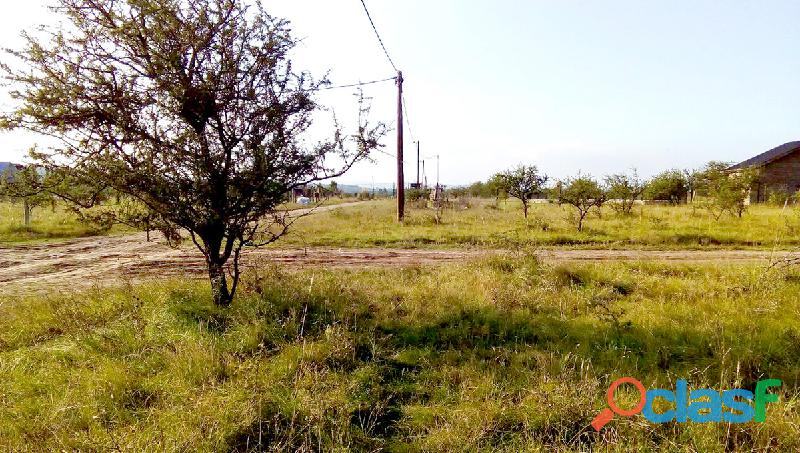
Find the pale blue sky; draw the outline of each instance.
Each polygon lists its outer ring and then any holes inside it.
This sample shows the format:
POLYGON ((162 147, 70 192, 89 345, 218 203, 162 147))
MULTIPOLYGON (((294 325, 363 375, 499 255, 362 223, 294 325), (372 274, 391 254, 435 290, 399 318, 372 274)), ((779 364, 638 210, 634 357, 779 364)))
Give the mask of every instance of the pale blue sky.
MULTIPOLYGON (((710 160, 739 161, 800 136, 800 28, 796 24, 800 11, 799 1, 562 1, 366 0, 392 57, 406 76, 406 93, 414 137, 421 139, 423 155, 441 154, 441 179, 448 184, 471 182, 518 163, 533 163, 555 178, 582 172, 599 176, 636 167, 645 177, 668 167, 695 168, 710 160)), ((393 70, 383 55, 358 0, 264 0, 267 10, 292 20, 296 34, 304 39, 296 54, 296 66, 319 72, 329 71, 334 84, 391 77, 393 70)), ((14 45, 17 28, 48 19, 36 1, 26 6, 6 10, 0 21, 2 45, 14 45)), ((344 182, 392 182, 394 169, 390 157, 383 156, 374 164, 362 164, 340 180, 344 182)), ((394 124, 394 87, 390 83, 365 90, 373 99, 373 118, 394 124)), ((352 90, 323 93, 320 99, 346 121, 354 117, 352 90)), ((0 134, 0 160, 17 159, 33 138, 17 134, 0 134)), ((415 178, 413 143, 407 136, 407 181, 415 178)), ((387 150, 393 152, 394 136, 386 139, 387 150)))

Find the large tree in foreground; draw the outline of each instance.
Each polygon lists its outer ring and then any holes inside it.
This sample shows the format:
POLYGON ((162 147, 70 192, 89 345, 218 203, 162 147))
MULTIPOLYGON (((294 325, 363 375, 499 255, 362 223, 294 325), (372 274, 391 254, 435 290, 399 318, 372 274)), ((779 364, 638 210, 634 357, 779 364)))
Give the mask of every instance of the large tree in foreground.
POLYGON ((58 0, 55 9, 65 20, 61 28, 49 30, 45 41, 25 34, 26 48, 10 52, 19 61, 3 68, 20 107, 3 121, 6 127, 27 129, 57 138, 59 145, 37 156, 48 169, 69 169, 70 177, 121 193, 141 202, 163 222, 188 233, 206 259, 214 302, 225 306, 232 301, 239 277, 239 255, 243 246, 272 242, 286 232, 287 222, 275 209, 290 188, 342 174, 356 161, 367 156, 386 130, 382 124, 370 128, 363 118, 366 109, 360 106, 358 132, 347 136, 335 125, 329 139, 309 144, 306 138, 313 114, 320 109, 312 95, 327 82, 293 71, 288 55, 295 44, 286 21, 273 18, 259 4, 249 7, 241 0, 58 0), (228 285, 225 269, 230 271, 232 282, 228 285))

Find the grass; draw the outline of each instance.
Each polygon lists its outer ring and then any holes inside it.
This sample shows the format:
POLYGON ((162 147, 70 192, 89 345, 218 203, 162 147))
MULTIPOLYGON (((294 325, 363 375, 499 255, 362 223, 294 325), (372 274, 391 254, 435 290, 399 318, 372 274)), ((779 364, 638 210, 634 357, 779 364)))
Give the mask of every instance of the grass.
POLYGON ((735 451, 800 449, 798 382, 800 375, 800 276, 792 271, 767 270, 754 266, 629 263, 548 266, 521 254, 450 266, 394 269, 285 271, 271 266, 249 271, 236 303, 227 311, 212 307, 205 282, 163 281, 118 288, 0 300, 0 451, 506 451, 735 451), (687 378, 692 388, 751 388, 764 377, 783 379, 780 402, 769 406, 766 424, 650 424, 640 417, 616 419, 598 435, 587 425, 603 407, 607 385, 620 376, 635 376, 648 387, 673 388, 676 379, 687 378))
MULTIPOLYGON (((70 211, 62 204, 57 204, 54 209, 50 207, 38 207, 33 210, 31 226, 27 229, 24 225, 23 207, 21 203, 13 203, 5 201, 0 203, 0 244, 14 244, 79 238, 91 236, 132 232, 130 228, 122 226, 115 226, 108 232, 80 222, 75 214, 70 211)), ((333 198, 324 201, 321 205, 326 206, 342 204, 355 201, 351 198, 340 199, 333 198)), ((310 207, 293 203, 287 203, 279 207, 283 209, 290 210, 308 208, 310 207)))
POLYGON ((326 206, 333 206, 358 202, 359 200, 354 197, 345 197, 341 198, 337 197, 330 197, 332 198, 323 199, 318 203, 312 200, 310 204, 306 205, 298 204, 300 203, 290 202, 284 203, 279 206, 279 209, 284 210, 310 209, 312 208, 326 206))
MULTIPOLYGON (((517 204, 511 201, 497 205, 490 200, 472 200, 469 208, 445 210, 439 223, 432 210, 409 207, 405 224, 396 223, 395 200, 380 200, 357 206, 349 206, 299 219, 288 236, 276 243, 276 247, 295 246, 432 248, 445 247, 513 248, 528 246, 586 248, 701 249, 718 248, 787 249, 800 246, 800 207, 783 208, 761 205, 751 206, 742 219, 724 215, 718 220, 706 211, 696 206, 637 206, 633 216, 622 216, 605 207, 600 217, 591 213, 583 232, 577 232, 572 219, 574 212, 570 207, 553 204, 537 204, 532 206, 529 219, 525 221, 517 204)), ((105 233, 78 222, 75 216, 62 207, 35 209, 31 229, 22 227, 22 208, 20 204, 0 203, 0 243, 13 243, 81 237, 105 233)), ((351 200, 331 199, 322 205, 340 204, 351 200)), ((283 209, 299 209, 307 206, 286 204, 283 209)), ((111 233, 131 230, 115 227, 111 233)))
MULTIPOLYGON (((24 225, 24 213, 22 203, 0 202, 0 244, 32 242, 74 238, 105 234, 94 227, 80 223, 75 215, 61 205, 57 205, 53 210, 50 206, 34 208, 32 212, 31 225, 28 229, 24 225)), ((118 228, 113 228, 112 232, 123 231, 118 228)))
POLYGON ((393 201, 385 200, 362 206, 323 213, 298 221, 292 233, 276 246, 296 245, 346 247, 461 247, 512 248, 532 245, 583 248, 617 248, 692 249, 715 248, 790 248, 800 245, 800 208, 790 207, 785 209, 762 205, 752 206, 742 219, 726 215, 717 220, 708 212, 696 206, 637 206, 633 216, 622 216, 605 207, 600 217, 593 213, 586 219, 584 232, 577 232, 572 219, 574 213, 572 207, 553 204, 533 204, 528 222, 523 219, 520 207, 512 201, 497 206, 490 200, 472 200, 470 208, 445 210, 441 223, 437 223, 433 210, 408 208, 405 224, 395 222, 395 206, 393 201))

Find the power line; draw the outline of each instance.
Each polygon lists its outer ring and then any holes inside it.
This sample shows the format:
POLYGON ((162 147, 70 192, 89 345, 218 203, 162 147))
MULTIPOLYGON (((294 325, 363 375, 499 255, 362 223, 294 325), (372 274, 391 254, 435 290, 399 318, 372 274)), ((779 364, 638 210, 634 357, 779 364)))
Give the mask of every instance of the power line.
MULTIPOLYGON (((376 151, 377 151, 388 156, 396 159, 397 157, 396 155, 388 152, 381 149, 376 149, 376 151)), ((410 163, 404 160, 403 159, 403 163, 408 164, 410 163)))
POLYGON ((411 136, 412 142, 416 142, 412 129, 411 124, 408 113, 408 108, 406 100, 404 94, 402 98, 402 99, 404 107, 403 112, 405 116, 406 123, 408 128, 409 134, 411 136))
POLYGON ((386 56, 389 61, 395 72, 399 72, 397 68, 389 54, 371 16, 364 0, 361 0, 362 5, 367 16, 371 24, 377 38, 386 56))
POLYGON ((354 83, 350 84, 334 86, 323 86, 310 91, 319 91, 337 89, 344 88, 348 88, 362 86, 392 81, 396 80, 396 77, 391 77, 389 78, 365 82, 354 83))

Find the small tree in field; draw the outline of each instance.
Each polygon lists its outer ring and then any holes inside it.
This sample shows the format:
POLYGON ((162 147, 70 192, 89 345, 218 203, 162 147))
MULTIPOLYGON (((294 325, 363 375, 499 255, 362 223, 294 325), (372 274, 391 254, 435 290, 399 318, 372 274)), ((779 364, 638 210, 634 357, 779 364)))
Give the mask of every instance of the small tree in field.
POLYGON ((33 165, 27 165, 19 169, 12 171, 9 168, 4 174, 0 174, 0 197, 8 199, 13 202, 21 201, 23 210, 23 223, 26 228, 30 228, 31 224, 31 217, 34 208, 46 205, 50 205, 54 206, 55 200, 54 196, 49 192, 39 188, 46 177, 33 165))
POLYGON ((712 161, 707 164, 705 168, 698 176, 698 188, 711 199, 706 202, 706 207, 717 220, 726 212, 734 216, 741 218, 747 207, 746 200, 751 188, 758 178, 758 171, 754 169, 745 169, 732 172, 728 170, 730 163, 712 161))
POLYGON ((592 208, 600 209, 607 199, 607 193, 599 183, 589 176, 579 176, 579 177, 565 181, 562 186, 562 190, 559 196, 559 203, 572 205, 578 210, 577 230, 582 232, 583 221, 592 208))
POLYGON ((107 1, 57 0, 55 9, 67 25, 51 30, 46 43, 26 34, 27 47, 10 53, 24 69, 3 65, 14 98, 21 105, 1 122, 7 127, 27 129, 57 138, 61 144, 36 156, 49 170, 66 169, 79 181, 108 188, 143 204, 153 215, 147 219, 171 227, 172 231, 186 231, 205 258, 215 304, 230 305, 240 279, 239 259, 242 248, 274 242, 286 232, 291 221, 275 209, 292 188, 340 175, 378 146, 385 129, 381 123, 371 128, 366 122, 367 109, 360 105, 358 131, 348 136, 336 124, 327 140, 306 138, 314 113, 320 110, 313 94, 328 82, 294 71, 288 55, 296 44, 287 22, 270 16, 259 3, 242 0, 127 0, 107 1))
POLYGON ((541 193, 548 178, 544 175, 540 175, 536 166, 529 166, 521 165, 511 169, 497 174, 493 179, 498 185, 500 189, 510 196, 519 199, 522 203, 524 218, 528 218, 529 202, 537 193, 541 193))
POLYGON ((633 208, 637 199, 639 199, 644 191, 645 185, 639 178, 635 170, 630 174, 616 174, 605 177, 605 181, 608 189, 608 198, 616 200, 616 202, 612 204, 612 208, 623 215, 629 215, 633 208))
POLYGON ((682 171, 685 181, 687 193, 687 200, 689 203, 693 203, 699 187, 701 174, 701 171, 693 169, 686 169, 682 171))

